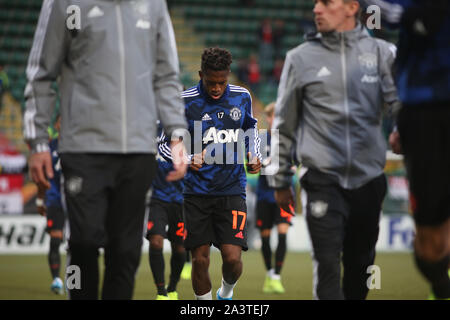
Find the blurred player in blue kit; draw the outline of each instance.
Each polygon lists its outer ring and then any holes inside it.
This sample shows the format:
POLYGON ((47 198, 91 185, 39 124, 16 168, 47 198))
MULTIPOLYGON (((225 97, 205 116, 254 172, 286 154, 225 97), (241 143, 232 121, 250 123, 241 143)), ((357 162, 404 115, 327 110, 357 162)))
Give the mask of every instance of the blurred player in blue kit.
POLYGON ((157 161, 158 167, 156 175, 152 185, 152 194, 148 209, 147 238, 150 242, 149 251, 149 261, 151 269, 157 289, 157 300, 178 300, 178 295, 176 289, 186 258, 186 252, 183 245, 185 234, 183 215, 183 193, 184 184, 183 180, 169 182, 166 180, 167 174, 173 170, 172 156, 170 148, 170 141, 165 134, 163 130, 159 127, 158 144, 158 152, 157 161), (170 261, 171 271, 169 284, 166 289, 164 272, 165 266, 163 251, 164 238, 168 238, 171 244, 171 257, 170 261))
POLYGON ((37 210, 42 216, 46 216, 47 222, 46 230, 50 236, 50 246, 48 256, 48 262, 52 278, 51 289, 55 294, 63 294, 64 290, 63 282, 60 277, 60 269, 61 259, 59 249, 63 239, 63 232, 65 220, 65 214, 63 207, 61 196, 61 166, 58 151, 58 135, 60 128, 60 116, 54 124, 55 131, 49 143, 52 160, 52 164, 54 175, 50 181, 50 188, 46 189, 43 185, 39 185, 38 189, 38 193, 36 201, 37 210))
POLYGON ((450 0, 389 0, 385 1, 375 0, 366 0, 365 3, 377 5, 381 8, 382 16, 390 26, 400 29, 398 51, 396 62, 396 81, 402 106, 397 118, 398 131, 392 133, 389 140, 394 152, 403 154, 409 184, 411 205, 416 226, 416 235, 414 241, 414 253, 416 266, 431 286, 431 298, 450 299, 450 279, 449 275, 450 255, 450 92, 450 0))
MULTIPOLYGON (((260 231, 262 245, 261 249, 267 273, 263 287, 263 293, 284 293, 285 291, 281 281, 281 271, 286 254, 287 246, 287 233, 289 228, 292 224, 291 220, 293 215, 280 208, 275 201, 274 192, 275 190, 269 186, 267 179, 265 175, 260 175, 258 179, 257 192, 257 198, 256 213, 257 215, 256 226, 260 231), (278 241, 275 256, 274 267, 272 264, 272 251, 270 243, 271 235, 271 231, 274 225, 277 225, 278 241)), ((263 153, 263 167, 270 163, 270 157, 264 159, 264 155, 270 155, 270 145, 271 129, 274 116, 275 102, 271 102, 264 110, 268 124, 267 139, 261 139, 261 150, 265 150, 263 153)), ((295 210, 292 207, 292 212, 295 210)))

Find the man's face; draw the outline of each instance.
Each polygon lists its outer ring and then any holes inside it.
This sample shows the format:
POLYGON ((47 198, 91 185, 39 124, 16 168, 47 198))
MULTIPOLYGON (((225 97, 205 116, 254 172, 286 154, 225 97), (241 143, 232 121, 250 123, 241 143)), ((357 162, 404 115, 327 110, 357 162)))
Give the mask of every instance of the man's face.
POLYGON ((317 30, 322 33, 334 31, 342 32, 353 29, 355 24, 355 16, 359 7, 357 1, 352 1, 344 2, 344 0, 314 0, 315 5, 313 11, 315 15, 315 22, 317 30))
POLYGON ((203 87, 204 89, 211 98, 217 100, 221 98, 224 93, 226 89, 230 72, 229 70, 217 71, 210 70, 203 72, 199 70, 199 75, 202 81, 203 87))

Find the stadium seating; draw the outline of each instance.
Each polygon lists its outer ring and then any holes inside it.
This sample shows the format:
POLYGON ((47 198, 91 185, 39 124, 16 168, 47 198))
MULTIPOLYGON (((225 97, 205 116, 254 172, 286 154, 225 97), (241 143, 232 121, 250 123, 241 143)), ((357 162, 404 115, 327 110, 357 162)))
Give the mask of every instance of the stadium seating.
MULTIPOLYGON (((303 42, 305 33, 313 27, 313 11, 314 2, 310 0, 253 0, 251 5, 246 5, 240 0, 167 0, 171 7, 181 11, 184 15, 186 22, 192 26, 198 37, 203 39, 205 46, 218 46, 227 48, 232 52, 234 62, 247 58, 251 55, 259 53, 260 40, 258 32, 264 19, 279 20, 284 21, 284 34, 281 44, 280 54, 283 58, 288 50, 295 47, 303 42)), ((260 61, 263 78, 259 94, 261 99, 264 103, 274 100, 276 96, 276 90, 272 87, 277 84, 267 82, 264 76, 269 76, 275 61, 260 61)), ((397 34, 383 30, 376 35, 396 43, 397 34)), ((233 63, 232 72, 238 72, 238 63, 233 63)))
POLYGON ((28 57, 32 44, 34 33, 39 16, 42 0, 0 0, 0 22, 0 65, 4 66, 10 80, 11 95, 23 105, 23 94, 26 83, 25 70, 28 57))
MULTIPOLYGON (((258 54, 260 42, 258 33, 262 20, 269 18, 273 21, 278 19, 283 20, 285 33, 281 43, 281 53, 283 57, 288 50, 300 44, 303 40, 305 29, 312 25, 312 15, 313 1, 309 0, 254 0, 252 6, 245 6, 241 0, 167 0, 172 11, 177 10, 182 13, 186 22, 192 26, 196 37, 202 41, 204 46, 220 46, 228 48, 232 53, 235 62, 247 58, 252 54, 258 54)), ((25 83, 25 69, 42 2, 42 0, 0 0, 0 65, 4 66, 10 78, 12 95, 23 104, 23 94, 25 83)), ((181 65, 183 84, 190 84, 194 82, 192 78, 193 73, 187 62, 181 65)), ((261 67, 264 74, 269 73, 274 61, 265 62, 261 67)), ((276 90, 263 89, 268 100, 275 98, 270 96, 270 92, 276 92, 276 90)), ((395 39, 396 34, 387 33, 387 39, 395 39)), ((237 71, 238 63, 234 63, 232 71, 237 71)), ((185 42, 189 39, 180 39, 185 42)))
MULTIPOLYGON (((284 35, 282 40, 280 53, 283 57, 288 50, 302 43, 304 32, 304 26, 312 25, 312 10, 313 2, 309 0, 254 0, 252 5, 246 7, 241 0, 178 0, 170 1, 171 9, 175 8, 182 12, 187 23, 191 25, 197 34, 203 41, 205 46, 217 46, 224 47, 231 51, 233 58, 232 71, 237 74, 239 66, 238 61, 247 59, 250 55, 259 53, 261 40, 259 34, 261 23, 264 19, 283 20, 284 24, 284 35)), ((260 61, 260 66, 263 77, 263 82, 260 87, 259 98, 264 104, 275 99, 277 83, 272 82, 266 83, 264 76, 269 77, 275 61, 260 61)))

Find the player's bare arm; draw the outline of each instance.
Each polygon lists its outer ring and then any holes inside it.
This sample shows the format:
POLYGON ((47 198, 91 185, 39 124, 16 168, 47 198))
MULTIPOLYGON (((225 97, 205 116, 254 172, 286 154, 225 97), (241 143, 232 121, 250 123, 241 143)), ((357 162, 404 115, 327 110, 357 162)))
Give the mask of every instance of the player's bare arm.
POLYGON ((203 153, 195 154, 194 154, 191 160, 190 167, 192 170, 197 171, 203 166, 204 161, 204 157, 206 153, 206 149, 205 149, 201 152, 203 153))
POLYGON ((247 163, 247 169, 249 173, 254 174, 258 173, 260 170, 262 165, 259 158, 255 156, 255 157, 252 156, 250 152, 248 152, 247 155, 248 162, 247 163))

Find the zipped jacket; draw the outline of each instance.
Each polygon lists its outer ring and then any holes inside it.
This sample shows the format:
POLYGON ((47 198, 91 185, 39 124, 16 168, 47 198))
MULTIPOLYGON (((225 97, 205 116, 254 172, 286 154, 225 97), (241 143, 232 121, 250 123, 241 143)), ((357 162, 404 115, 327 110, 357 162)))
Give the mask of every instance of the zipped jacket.
POLYGON ((332 32, 308 37, 306 42, 288 52, 285 63, 278 91, 272 135, 271 161, 273 166, 279 165, 278 172, 269 178, 270 185, 275 188, 285 188, 291 185, 293 150, 304 167, 318 170, 334 177, 339 185, 346 189, 358 188, 383 172, 386 155, 386 144, 381 127, 383 111, 398 109, 398 98, 391 72, 391 68, 395 57, 395 46, 383 40, 370 37, 366 30, 359 24, 355 29, 345 32, 332 32))
POLYGON ((187 127, 184 115, 184 107, 180 96, 179 67, 174 34, 165 0, 120 1, 102 0, 92 1, 44 0, 28 62, 27 73, 28 83, 25 90, 26 108, 24 116, 24 135, 34 152, 47 150, 48 138, 47 131, 57 96, 51 84, 57 80, 60 100, 61 126, 59 152, 131 153, 156 153, 157 120, 160 119, 167 135, 171 135, 174 130, 187 127))

